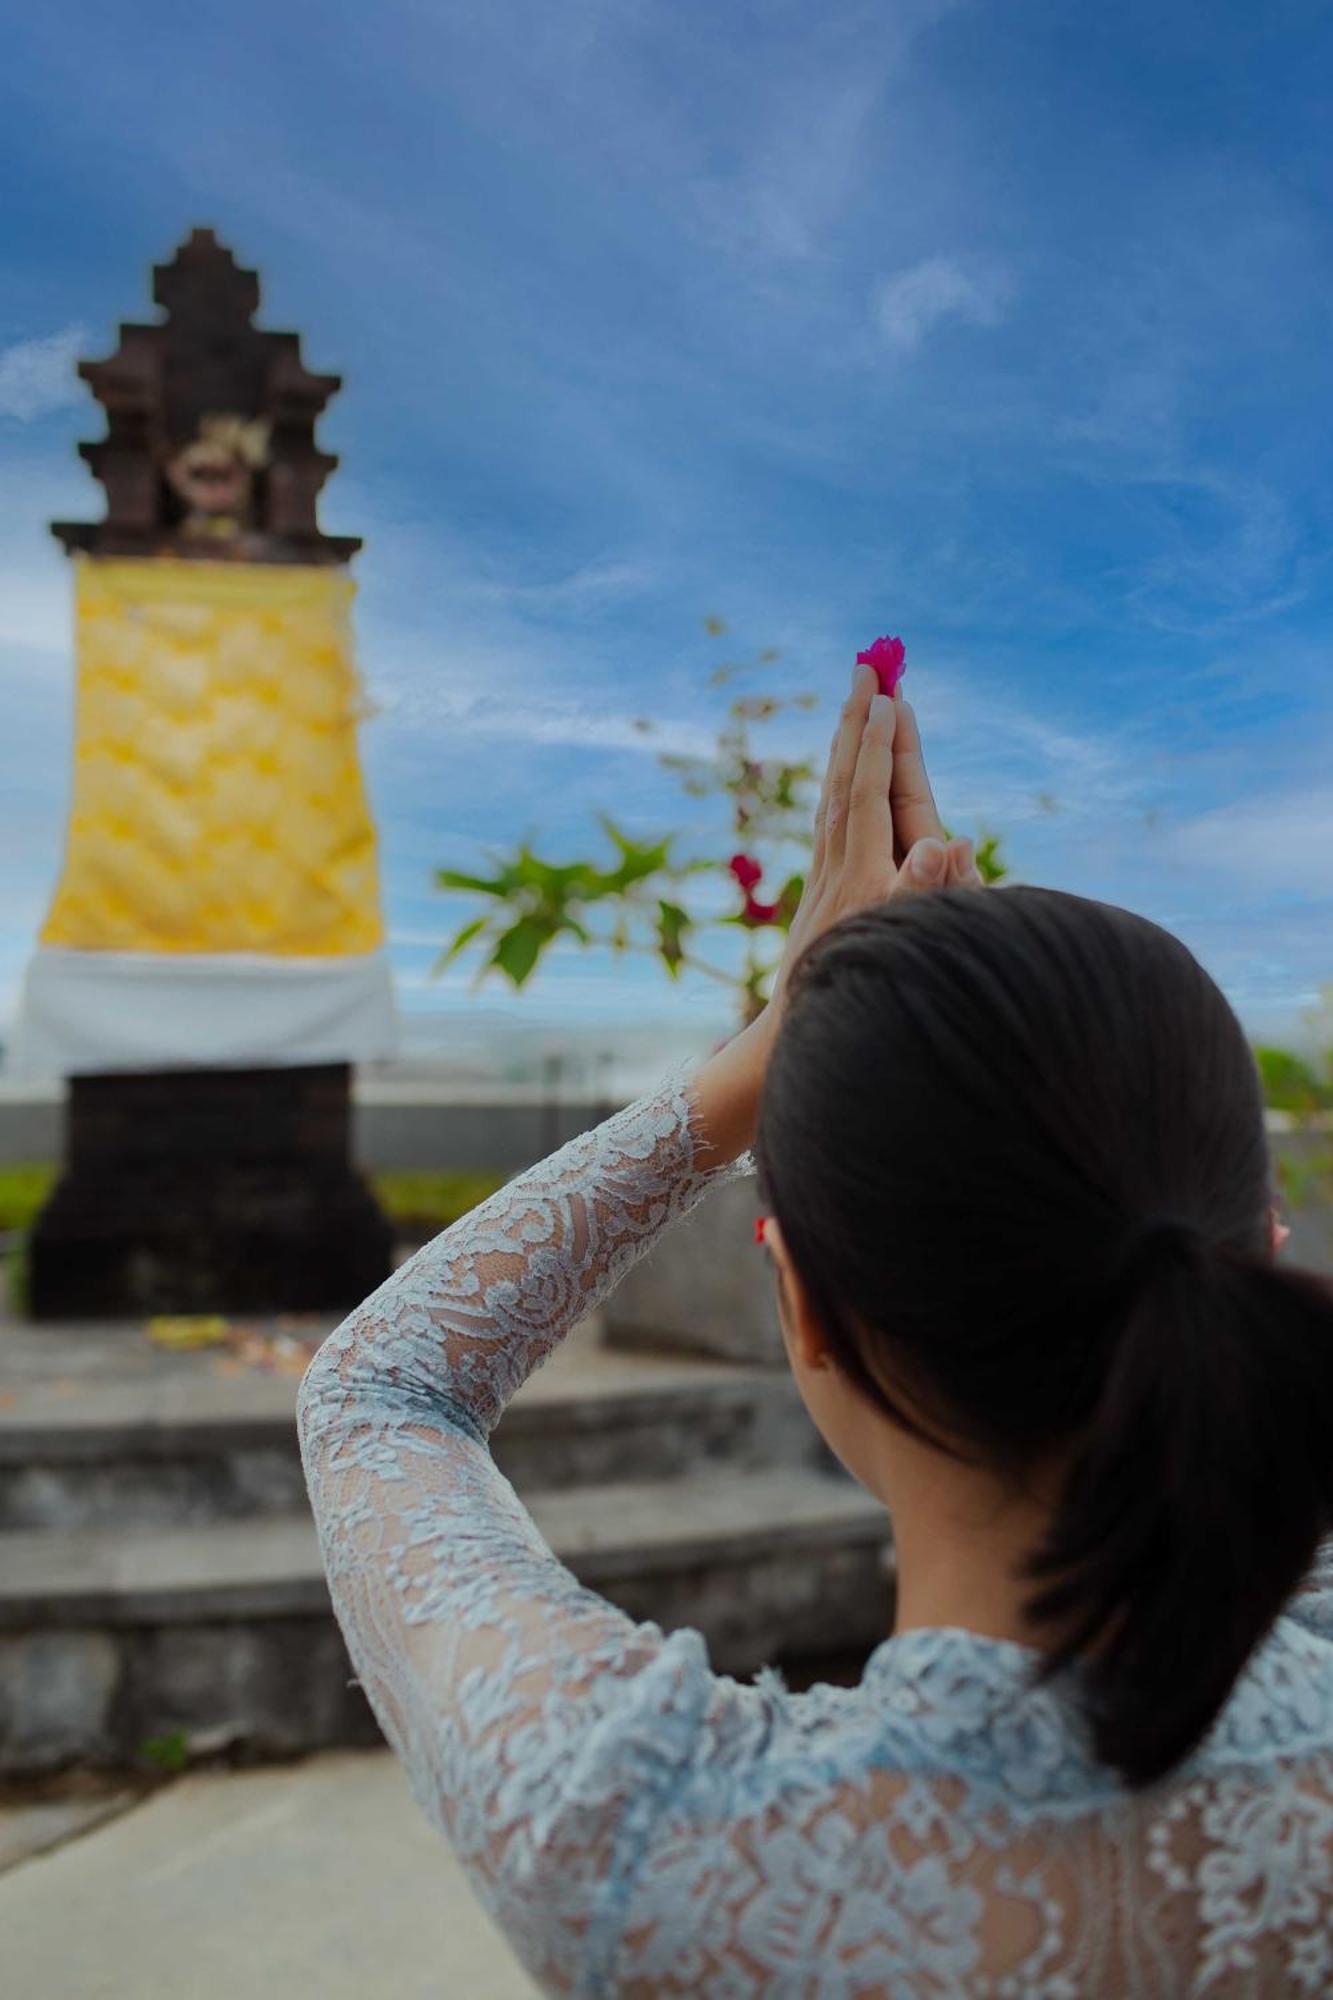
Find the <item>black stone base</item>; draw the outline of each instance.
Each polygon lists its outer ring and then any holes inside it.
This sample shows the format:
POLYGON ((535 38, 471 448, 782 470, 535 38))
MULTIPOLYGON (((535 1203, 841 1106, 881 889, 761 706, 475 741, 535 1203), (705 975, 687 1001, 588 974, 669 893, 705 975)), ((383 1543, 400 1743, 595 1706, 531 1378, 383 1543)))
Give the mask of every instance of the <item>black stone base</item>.
POLYGON ((391 1228, 350 1158, 350 1065, 75 1076, 70 1082, 65 1171, 29 1237, 28 1292, 35 1318, 133 1317, 162 1312, 342 1311, 350 1308, 381 1282, 391 1270, 391 1228))

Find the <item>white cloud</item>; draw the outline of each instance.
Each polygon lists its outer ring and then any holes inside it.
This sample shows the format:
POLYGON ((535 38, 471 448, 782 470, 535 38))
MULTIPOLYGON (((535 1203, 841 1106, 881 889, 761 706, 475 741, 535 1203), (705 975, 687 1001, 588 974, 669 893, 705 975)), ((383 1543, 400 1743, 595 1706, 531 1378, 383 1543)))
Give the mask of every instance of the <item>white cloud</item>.
POLYGON ((783 76, 758 96, 758 131, 741 145, 739 162, 729 177, 709 176, 697 180, 691 190, 703 231, 726 251, 789 262, 824 256, 829 234, 847 208, 865 171, 868 128, 884 87, 883 71, 876 63, 868 71, 835 73, 830 77, 783 76))
MULTIPOLYGON (((463 687, 425 686, 415 676, 410 680, 376 682, 375 700, 385 716, 415 731, 425 724, 447 725, 448 735, 598 750, 632 750, 656 757, 664 753, 688 756, 709 756, 714 746, 713 730, 684 720, 656 722, 650 730, 642 729, 634 717, 588 704, 533 694, 530 690, 493 696, 472 694, 463 687)), ((476 655, 467 672, 479 680, 487 670, 476 655)))
POLYGON ((0 686, 11 674, 50 673, 49 656, 67 654, 70 645, 72 591, 67 563, 54 558, 34 532, 28 536, 28 562, 23 561, 24 550, 13 545, 20 540, 0 534, 0 686))
POLYGON ((1156 552, 1124 576, 1127 606, 1135 616, 1158 629, 1206 639, 1220 637, 1239 621, 1272 617, 1303 602, 1322 565, 1323 552, 1306 548, 1304 531, 1285 497, 1259 480, 1211 465, 1167 466, 1138 482, 1155 509, 1156 552))
POLYGON ((656 581, 655 570, 644 561, 603 559, 590 561, 567 574, 545 583, 525 583, 509 578, 477 577, 466 585, 479 604, 497 604, 527 613, 589 612, 604 604, 613 604, 642 593, 656 581))
POLYGON ((935 255, 885 278, 875 287, 871 309, 879 330, 893 346, 904 352, 912 352, 941 321, 951 317, 979 326, 993 326, 1002 318, 1011 290, 1009 277, 997 264, 935 255))
POLYGON ((1233 882, 1264 891, 1275 900, 1297 894, 1333 897, 1333 790, 1324 785, 1248 797, 1209 810, 1172 828, 1165 837, 1165 850, 1178 861, 1222 872, 1233 882))
POLYGON ((20 452, 7 451, 0 462, 0 696, 11 699, 15 685, 36 675, 46 682, 57 671, 51 656, 67 661, 71 650, 72 582, 70 563, 49 532, 51 518, 97 518, 101 495, 68 447, 55 452, 36 443, 20 452))
POLYGON ((1119 822, 1124 815, 1144 806, 1148 788, 1130 731, 1122 728, 1082 729, 1057 713, 1038 711, 972 670, 932 659, 911 694, 941 810, 965 832, 981 825, 1006 832, 1025 824, 1059 821, 1058 845, 1067 845, 1076 826, 1089 831, 1119 822))
POLYGON ((75 371, 79 350, 88 340, 87 330, 77 324, 45 337, 18 342, 0 350, 0 415, 28 421, 85 399, 86 390, 75 371))

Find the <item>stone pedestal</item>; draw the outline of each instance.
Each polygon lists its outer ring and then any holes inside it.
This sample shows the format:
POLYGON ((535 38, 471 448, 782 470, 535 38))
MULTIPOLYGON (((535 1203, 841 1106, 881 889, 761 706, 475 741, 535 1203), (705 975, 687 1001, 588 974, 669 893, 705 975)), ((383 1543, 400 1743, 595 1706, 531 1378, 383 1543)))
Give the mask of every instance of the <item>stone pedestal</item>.
POLYGON ((689 1216, 669 1230, 650 1254, 627 1274, 603 1308, 607 1343, 613 1347, 699 1354, 747 1364, 786 1366, 776 1302, 775 1282, 769 1259, 754 1242, 754 1222, 760 1206, 756 1180, 749 1176, 719 1185, 689 1216))
POLYGON ((350 1159, 350 1064, 332 1063, 288 1068, 208 1069, 75 1076, 70 1079, 64 1172, 29 1237, 29 1300, 35 1318, 133 1317, 162 1312, 330 1311, 350 1308, 381 1282, 391 1269, 392 1230, 350 1159))

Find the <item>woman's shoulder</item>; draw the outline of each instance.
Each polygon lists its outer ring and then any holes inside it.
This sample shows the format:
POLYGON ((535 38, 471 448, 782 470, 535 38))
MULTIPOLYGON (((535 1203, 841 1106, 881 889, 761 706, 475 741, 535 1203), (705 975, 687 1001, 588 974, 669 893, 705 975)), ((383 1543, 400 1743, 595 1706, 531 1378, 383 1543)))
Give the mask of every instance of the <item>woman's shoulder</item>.
POLYGON ((956 1629, 934 1629, 888 1639, 874 1650, 856 1684, 789 1687, 781 1673, 765 1668, 751 1684, 713 1675, 703 1714, 694 1775, 701 1792, 719 1785, 752 1808, 761 1795, 776 1802, 815 1786, 867 1779, 912 1781, 948 1778, 964 1781, 974 1806, 982 1800, 1090 1806, 1116 1789, 1094 1761, 1076 1701, 1069 1690, 1033 1687, 1031 1650, 956 1629))
MULTIPOLYGON (((972 1807, 1004 1807, 1022 1819, 1065 1818, 1124 1802, 1125 1788, 1095 1757, 1076 1678, 1041 1685, 1035 1677, 1040 1655, 1028 1647, 954 1628, 934 1628, 891 1637, 874 1650, 857 1685, 789 1689, 781 1675, 766 1669, 751 1685, 713 1676, 699 1769, 734 1782, 747 1770, 756 1786, 775 1795, 814 1776, 833 1781, 871 1772, 911 1780, 951 1779, 965 1787, 972 1807)), ((1333 1639, 1285 1614, 1253 1656, 1220 1718, 1179 1775, 1197 1778, 1333 1753, 1333 1639)))

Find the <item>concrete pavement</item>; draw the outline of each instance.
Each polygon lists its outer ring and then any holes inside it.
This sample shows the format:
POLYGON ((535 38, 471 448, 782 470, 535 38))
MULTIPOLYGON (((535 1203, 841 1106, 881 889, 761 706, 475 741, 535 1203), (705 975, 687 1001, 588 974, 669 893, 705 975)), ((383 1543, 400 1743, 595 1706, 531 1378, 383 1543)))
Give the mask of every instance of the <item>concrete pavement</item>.
POLYGON ((391 1754, 371 1751, 330 1753, 284 1768, 193 1774, 64 1846, 0 1874, 0 1949, 6 1991, 56 2000, 291 2000, 534 2000, 535 1990, 481 1910, 448 1848, 421 1815, 391 1754))

